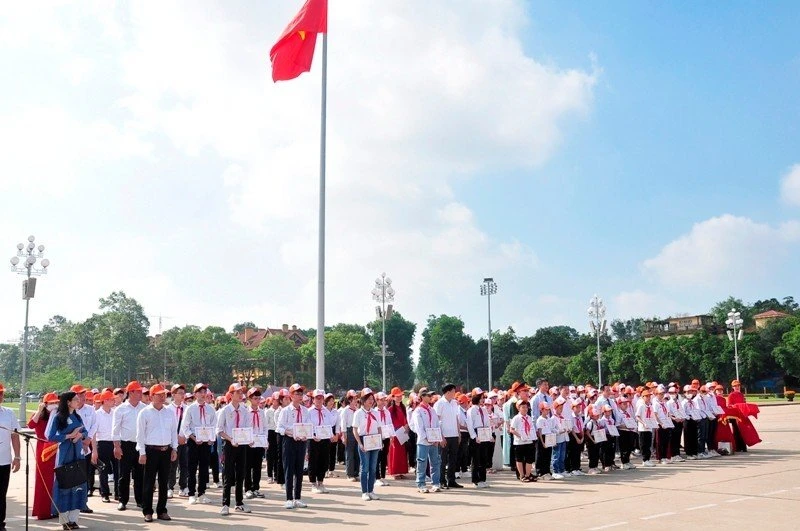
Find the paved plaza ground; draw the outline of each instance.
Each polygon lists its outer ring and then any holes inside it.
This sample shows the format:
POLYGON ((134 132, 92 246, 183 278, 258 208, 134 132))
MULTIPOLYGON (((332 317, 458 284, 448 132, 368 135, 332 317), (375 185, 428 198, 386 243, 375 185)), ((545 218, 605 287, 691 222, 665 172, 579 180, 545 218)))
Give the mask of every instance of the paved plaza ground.
MULTIPOLYGON (((275 485, 266 486, 267 499, 251 501, 252 514, 220 517, 218 513, 221 490, 211 489, 208 493, 216 504, 189 506, 185 499, 172 499, 168 505, 173 522, 145 524, 139 511, 117 512, 113 504, 104 504, 96 497, 89 499, 94 515, 81 515, 82 528, 98 530, 170 529, 175 530, 215 530, 228 524, 242 531, 317 527, 327 529, 371 526, 386 529, 454 529, 473 524, 480 528, 519 529, 526 523, 573 529, 636 529, 693 526, 735 527, 740 529, 797 530, 800 526, 800 403, 765 407, 755 424, 763 441, 746 454, 658 467, 531 484, 518 483, 510 471, 490 476, 491 489, 477 491, 466 480, 464 489, 424 495, 416 492, 412 481, 393 481, 389 487, 377 487, 380 501, 362 502, 357 482, 352 484, 341 477, 325 480, 332 493, 325 495, 311 495, 307 486, 303 493, 308 509, 284 510, 284 493, 275 485)), ((8 529, 24 529, 24 470, 14 475, 9 490, 8 529)), ((61 529, 54 520, 41 522, 32 520, 30 529, 43 530, 61 529)))

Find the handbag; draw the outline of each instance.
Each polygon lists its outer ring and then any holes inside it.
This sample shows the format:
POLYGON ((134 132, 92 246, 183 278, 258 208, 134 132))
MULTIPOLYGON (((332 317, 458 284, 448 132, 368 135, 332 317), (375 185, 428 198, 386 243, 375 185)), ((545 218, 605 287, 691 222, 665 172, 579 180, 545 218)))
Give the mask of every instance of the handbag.
POLYGON ((71 489, 87 482, 87 470, 86 459, 77 455, 76 444, 72 442, 73 453, 75 456, 75 460, 55 468, 55 474, 60 489, 71 489))

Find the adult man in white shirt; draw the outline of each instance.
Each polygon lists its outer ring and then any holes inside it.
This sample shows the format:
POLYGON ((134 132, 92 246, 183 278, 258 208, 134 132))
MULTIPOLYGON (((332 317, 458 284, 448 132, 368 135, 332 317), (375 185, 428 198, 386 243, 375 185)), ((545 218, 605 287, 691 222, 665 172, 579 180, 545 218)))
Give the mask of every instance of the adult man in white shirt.
MULTIPOLYGON (((20 425, 13 410, 0 405, 0 529, 5 529, 7 494, 11 472, 19 472, 20 466, 20 436, 14 431, 19 429, 20 425), (14 455, 12 459, 12 448, 14 455)), ((4 385, 0 382, 0 404, 3 404, 5 390, 4 385)))
POLYGON ((144 467, 144 483, 142 493, 142 508, 145 522, 153 522, 153 498, 156 478, 158 482, 158 501, 156 507, 156 515, 159 520, 170 521, 171 517, 167 514, 167 489, 171 462, 176 461, 178 444, 177 422, 173 412, 165 406, 167 390, 159 384, 150 387, 151 404, 140 411, 137 420, 136 448, 139 454, 138 463, 144 467))
POLYGON ((439 416, 430 405, 432 393, 428 388, 424 387, 419 390, 418 395, 421 402, 419 406, 415 408, 411 416, 412 420, 410 425, 417 435, 416 481, 419 492, 428 493, 425 481, 427 465, 430 464, 432 484, 431 492, 439 492, 441 488, 440 448, 446 444, 443 438, 441 442, 429 442, 427 428, 439 429, 439 416))
POLYGON ((435 404, 433 408, 439 417, 442 434, 445 443, 442 447, 441 454, 441 469, 442 487, 446 489, 451 488, 464 488, 456 482, 455 475, 458 470, 458 455, 460 432, 458 425, 458 403, 455 399, 456 385, 447 382, 442 388, 442 396, 435 404))
POLYGON ((252 512, 243 502, 243 487, 246 452, 246 447, 238 444, 234 439, 234 429, 252 427, 252 422, 246 407, 242 402, 244 389, 240 383, 234 383, 229 386, 229 392, 231 396, 231 402, 218 411, 217 433, 224 440, 223 457, 225 465, 224 471, 222 504, 221 515, 227 516, 229 512, 231 489, 235 486, 235 511, 246 513, 252 512))
POLYGON ((186 408, 182 429, 183 436, 187 439, 188 469, 187 485, 189 497, 189 503, 193 505, 199 502, 210 504, 211 500, 205 494, 208 484, 211 447, 216 441, 216 412, 212 406, 207 403, 208 392, 206 384, 198 383, 194 387, 195 402, 186 408), (205 432, 209 437, 198 437, 199 430, 205 432))
POLYGON ((175 484, 178 483, 180 489, 179 494, 182 498, 188 496, 188 448, 186 444, 186 439, 182 434, 182 426, 185 416, 185 411, 187 407, 184 402, 186 391, 184 384, 174 384, 171 388, 170 393, 172 398, 172 402, 166 406, 174 415, 177 422, 178 444, 178 457, 175 461, 171 463, 168 484, 167 497, 172 498, 175 484), (181 474, 178 480, 178 472, 181 474))
POLYGON ((113 413, 112 408, 115 401, 113 393, 108 389, 100 393, 101 407, 95 411, 95 428, 91 461, 96 467, 100 462, 100 495, 104 503, 110 503, 110 490, 108 482, 109 473, 114 475, 114 499, 118 499, 118 488, 119 484, 118 463, 113 454, 114 446, 112 432, 113 413))
POLYGON ((138 507, 142 507, 143 468, 138 462, 138 453, 136 449, 137 419, 139 413, 145 406, 141 401, 143 387, 138 381, 132 381, 125 387, 128 394, 128 400, 114 409, 112 419, 112 436, 114 444, 114 457, 119 460, 119 503, 117 510, 125 511, 130 497, 130 490, 131 476, 133 476, 134 499, 138 507))

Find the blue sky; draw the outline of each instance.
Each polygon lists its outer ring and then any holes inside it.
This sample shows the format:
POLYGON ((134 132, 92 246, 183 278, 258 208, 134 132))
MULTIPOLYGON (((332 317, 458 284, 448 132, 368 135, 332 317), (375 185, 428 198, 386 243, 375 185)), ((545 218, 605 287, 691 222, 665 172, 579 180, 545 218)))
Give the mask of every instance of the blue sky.
MULTIPOLYGON (((796 2, 632 2, 422 1, 330 0, 328 322, 366 322, 373 317, 372 280, 384 270, 395 280, 398 310, 422 326, 428 314, 459 314, 474 337, 485 335, 485 302, 477 291, 483 276, 494 276, 500 287, 492 308, 494 328, 513 327, 524 336, 543 326, 565 323, 586 331, 585 305, 595 291, 606 299, 609 318, 701 312, 731 294, 747 300, 793 295, 800 244, 800 51, 797 36, 800 8, 796 2)), ((302 2, 284 0, 255 5, 249 2, 175 2, 167 5, 93 2, 32 8, 21 4, 0 14, 0 67, 15 80, 0 87, 0 141, 7 149, 0 173, 0 235, 9 254, 31 232, 46 245, 53 265, 32 306, 32 324, 57 313, 79 321, 95 311, 98 298, 120 288, 141 301, 154 322, 163 314, 165 327, 187 324, 231 326, 248 319, 262 326, 316 326, 316 196, 320 59, 309 74, 289 83, 271 83, 266 52, 302 2)), ((18 276, 1 276, 0 341, 14 337, 23 325, 18 276)))

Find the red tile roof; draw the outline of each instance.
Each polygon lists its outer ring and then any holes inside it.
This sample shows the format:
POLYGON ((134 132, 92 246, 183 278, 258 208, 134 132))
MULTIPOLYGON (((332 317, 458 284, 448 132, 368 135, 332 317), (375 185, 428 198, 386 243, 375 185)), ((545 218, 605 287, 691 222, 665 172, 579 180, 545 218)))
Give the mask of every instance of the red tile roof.
POLYGON ((758 314, 753 317, 755 319, 771 318, 784 317, 789 317, 790 315, 786 313, 773 310, 771 310, 758 314))

